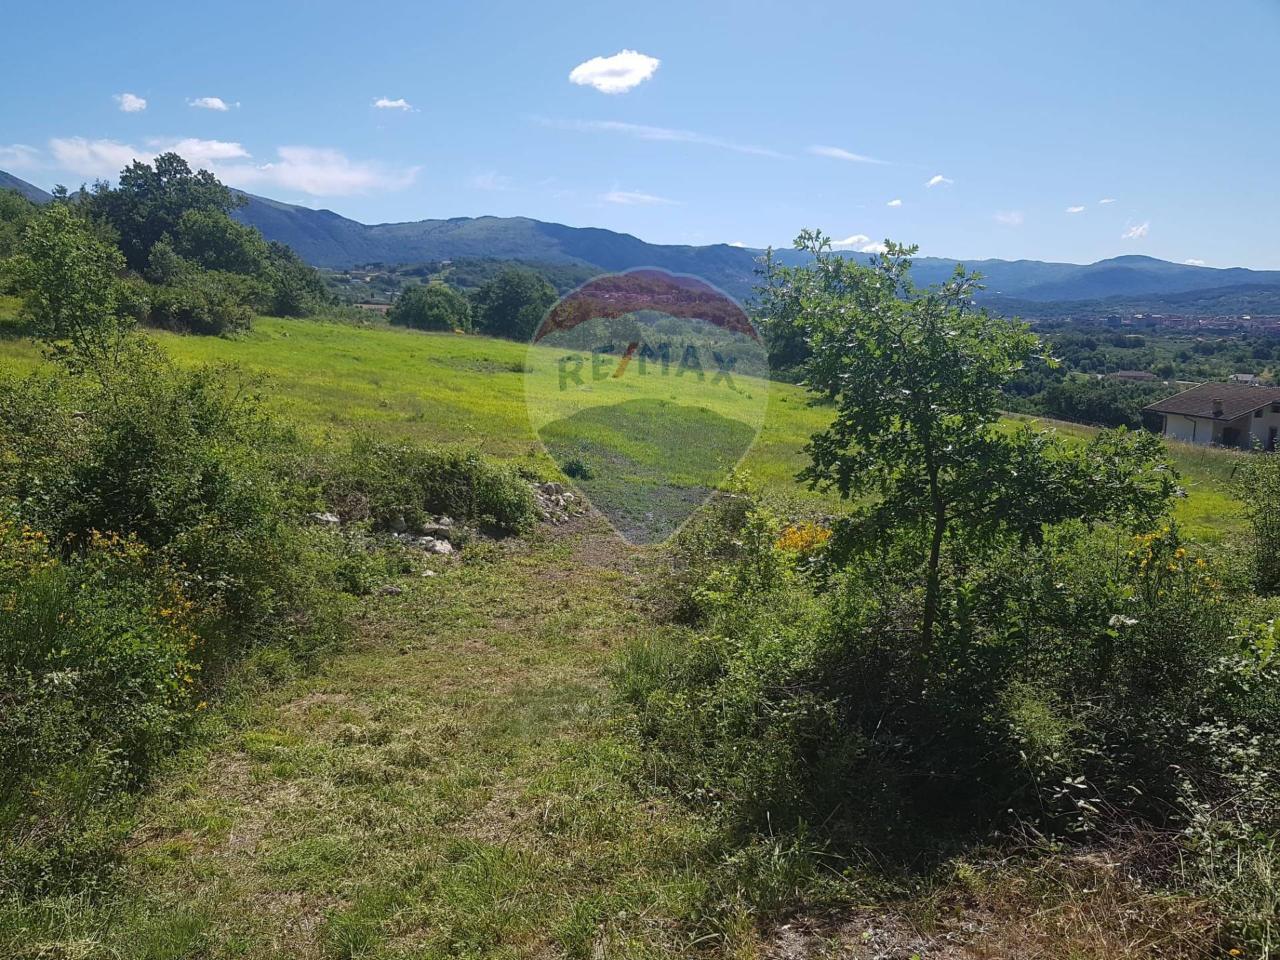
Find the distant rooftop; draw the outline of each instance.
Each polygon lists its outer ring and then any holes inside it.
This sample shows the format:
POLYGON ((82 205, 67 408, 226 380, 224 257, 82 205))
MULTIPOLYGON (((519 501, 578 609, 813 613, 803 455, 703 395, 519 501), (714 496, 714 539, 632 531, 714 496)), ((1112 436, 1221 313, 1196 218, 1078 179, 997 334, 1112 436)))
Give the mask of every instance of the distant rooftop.
POLYGON ((1280 387, 1270 387, 1241 383, 1208 382, 1200 384, 1166 399, 1147 405, 1144 410, 1157 413, 1178 415, 1223 421, 1231 421, 1269 404, 1280 403, 1280 387))

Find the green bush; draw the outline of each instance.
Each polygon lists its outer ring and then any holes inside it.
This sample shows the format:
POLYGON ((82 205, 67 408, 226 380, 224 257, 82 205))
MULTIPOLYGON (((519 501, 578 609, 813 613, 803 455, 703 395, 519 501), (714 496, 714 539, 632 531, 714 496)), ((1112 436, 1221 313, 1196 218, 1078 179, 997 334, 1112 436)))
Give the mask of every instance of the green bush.
POLYGON ((159 285, 150 287, 147 321, 154 326, 179 332, 204 335, 229 335, 249 329, 252 323, 253 312, 245 303, 259 297, 252 279, 209 272, 184 276, 172 285, 159 285))
POLYGON ((325 498, 348 520, 371 520, 378 529, 396 528, 402 519, 410 528, 427 521, 430 517, 445 515, 462 522, 484 526, 505 533, 517 533, 530 528, 537 514, 530 484, 512 468, 495 463, 469 451, 424 448, 366 438, 354 440, 349 453, 338 459, 325 483, 325 498))
POLYGON ((850 842, 926 846, 1000 825, 1013 817, 1063 835, 1092 835, 1134 822, 1184 830, 1200 810, 1255 810, 1247 821, 1273 837, 1280 831, 1280 816, 1261 817, 1276 789, 1280 749, 1267 733, 1279 719, 1280 676, 1273 665, 1260 668, 1258 643, 1235 636, 1233 605, 1210 562, 1182 543, 1172 528, 1131 539, 1069 523, 1048 533, 1043 543, 1015 545, 980 560, 953 555, 946 569, 937 644, 922 651, 917 626, 925 585, 912 547, 885 541, 875 556, 812 570, 800 562, 777 523, 756 511, 714 535, 695 532, 680 548, 701 576, 682 607, 700 631, 696 640, 679 634, 632 649, 620 664, 616 683, 671 790, 690 798, 711 800, 738 825, 762 830, 822 822, 829 835, 850 842))
POLYGON ((0 834, 10 838, 0 855, 16 884, 52 884, 109 857, 114 841, 107 812, 172 746, 197 707, 195 692, 249 647, 267 645, 294 659, 312 657, 346 636, 344 588, 368 589, 369 566, 334 533, 307 524, 305 514, 319 503, 312 455, 263 412, 255 394, 226 369, 178 369, 144 342, 134 342, 110 377, 102 381, 58 373, 0 381, 0 503, 5 509, 0 552, 0 762, 0 834))
POLYGON ((41 884, 57 879, 60 861, 75 860, 91 852, 81 836, 97 808, 122 791, 137 785, 156 761, 168 751, 198 705, 193 694, 201 653, 191 608, 178 576, 138 541, 95 534, 81 552, 64 559, 42 532, 0 515, 0 692, 0 886, 41 884))
POLYGON ((442 282, 408 286, 399 295, 387 315, 387 319, 391 324, 411 327, 416 329, 440 331, 471 330, 471 305, 467 298, 442 282))

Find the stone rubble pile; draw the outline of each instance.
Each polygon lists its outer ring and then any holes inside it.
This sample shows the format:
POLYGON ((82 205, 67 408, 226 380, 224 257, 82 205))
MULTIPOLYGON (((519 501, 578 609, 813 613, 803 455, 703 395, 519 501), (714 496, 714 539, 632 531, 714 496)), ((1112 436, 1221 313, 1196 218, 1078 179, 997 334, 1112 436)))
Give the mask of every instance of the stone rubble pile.
POLYGON ((575 495, 558 482, 549 482, 534 486, 534 494, 540 518, 544 521, 556 524, 567 522, 573 514, 581 511, 575 495))

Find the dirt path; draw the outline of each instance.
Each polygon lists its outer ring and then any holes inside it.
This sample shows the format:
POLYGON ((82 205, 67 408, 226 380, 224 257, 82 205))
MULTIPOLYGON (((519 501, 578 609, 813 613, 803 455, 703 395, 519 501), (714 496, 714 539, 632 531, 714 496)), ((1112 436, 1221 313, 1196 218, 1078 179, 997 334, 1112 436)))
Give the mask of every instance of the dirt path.
POLYGON ((473 550, 473 560, 450 563, 436 577, 405 577, 399 595, 369 598, 358 643, 311 676, 283 684, 145 802, 126 871, 132 907, 108 921, 99 942, 131 956, 279 957, 664 956, 683 948, 675 920, 690 916, 700 891, 691 856, 707 839, 702 824, 629 788, 639 767, 610 726, 605 667, 616 646, 647 627, 636 609, 631 553, 596 519, 585 518, 522 543, 473 550))

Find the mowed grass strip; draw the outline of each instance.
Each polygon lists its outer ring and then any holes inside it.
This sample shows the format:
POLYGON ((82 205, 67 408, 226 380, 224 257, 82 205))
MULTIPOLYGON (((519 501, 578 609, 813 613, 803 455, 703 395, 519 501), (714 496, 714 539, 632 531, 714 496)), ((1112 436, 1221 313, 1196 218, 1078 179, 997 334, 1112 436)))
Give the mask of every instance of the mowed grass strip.
MULTIPOLYGON (((690 953, 705 903, 716 831, 685 809, 634 787, 643 772, 628 740, 613 730, 605 668, 617 644, 651 627, 633 598, 636 581, 626 550, 594 516, 528 542, 476 549, 473 560, 440 565, 437 577, 407 576, 402 594, 368 599, 360 645, 336 657, 315 675, 286 682, 222 721, 224 729, 144 799, 118 888, 107 899, 45 904, 45 926, 28 914, 27 936, 8 945, 63 956, 79 942, 92 956, 309 957, 666 957, 690 953)), ((14 937, 18 920, 10 917, 0 930, 14 937)))

